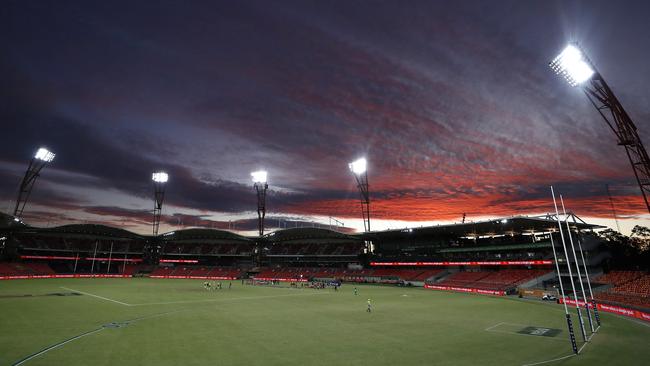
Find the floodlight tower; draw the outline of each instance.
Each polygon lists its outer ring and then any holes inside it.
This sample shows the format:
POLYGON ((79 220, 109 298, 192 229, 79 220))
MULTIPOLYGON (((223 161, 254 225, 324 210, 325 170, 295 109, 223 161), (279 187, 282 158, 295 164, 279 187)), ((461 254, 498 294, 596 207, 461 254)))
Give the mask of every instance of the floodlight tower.
POLYGON ((360 199, 362 210, 362 215, 364 223, 364 231, 366 232, 370 231, 370 210, 369 189, 367 171, 367 161, 365 158, 361 158, 349 164, 349 168, 355 177, 360 194, 360 199))
POLYGON ((258 224, 259 235, 262 236, 264 233, 264 221, 266 209, 265 204, 266 192, 268 188, 267 179, 267 171, 257 171, 251 173, 252 178, 257 195, 257 202, 258 224))
POLYGON ((153 236, 157 236, 158 234, 161 217, 163 203, 164 199, 166 183, 168 182, 168 174, 164 172, 156 172, 152 174, 152 179, 154 186, 154 199, 153 224, 153 236))
POLYGON ((648 200, 650 193, 650 158, 638 134, 636 126, 603 78, 590 61, 579 46, 575 44, 570 44, 548 65, 559 75, 563 76, 572 87, 580 87, 616 136, 618 140, 618 144, 624 146, 648 210, 650 213, 650 204, 648 200))
POLYGON ((20 185, 19 191, 13 215, 16 217, 21 217, 26 204, 33 188, 34 184, 42 169, 49 163, 53 161, 55 154, 43 147, 42 147, 37 150, 35 155, 30 162, 27 170, 20 185))

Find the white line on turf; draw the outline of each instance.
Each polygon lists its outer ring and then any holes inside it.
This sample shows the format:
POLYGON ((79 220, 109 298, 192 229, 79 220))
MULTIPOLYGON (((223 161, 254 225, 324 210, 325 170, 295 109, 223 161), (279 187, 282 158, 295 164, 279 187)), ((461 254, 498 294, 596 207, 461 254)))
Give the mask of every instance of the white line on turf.
POLYGON ((500 323, 499 323, 490 327, 489 327, 484 330, 489 331, 490 331, 490 330, 499 326, 506 323, 502 322, 500 323))
MULTIPOLYGON (((46 353, 52 350, 60 347, 66 344, 83 337, 94 334, 106 329, 106 326, 102 326, 102 327, 79 335, 66 340, 48 347, 21 360, 11 365, 14 366, 18 366, 28 361, 46 353)), ((117 323, 122 323, 129 324, 148 319, 164 316, 171 314, 180 312, 185 310, 176 310, 162 313, 153 314, 119 322, 117 323)))
POLYGON ((61 288, 70 291, 78 292, 79 293, 93 297, 112 302, 117 303, 124 306, 132 306, 134 305, 115 300, 101 296, 73 289, 65 287, 59 287, 61 288))
POLYGON ((60 347, 68 343, 80 338, 97 333, 105 329, 106 328, 100 328, 80 335, 69 339, 65 341, 49 347, 26 358, 18 362, 13 364, 12 366, 18 366, 49 351, 60 347))
POLYGON ((533 363, 521 365, 524 366, 532 366, 559 361, 565 359, 576 356, 575 354, 570 354, 562 357, 544 361, 533 363))
MULTIPOLYGON (((523 366, 532 366, 544 364, 563 360, 572 357, 576 356, 574 353, 561 357, 549 360, 526 364, 522 365, 523 366)), ((589 342, 585 342, 578 350, 579 355, 582 351, 591 340, 593 337, 595 333, 594 333, 586 340, 589 342)))
POLYGON ((215 302, 223 302, 241 300, 254 300, 259 299, 274 298, 296 296, 326 295, 328 293, 321 292, 316 293, 306 294, 287 294, 279 295, 259 296, 241 297, 233 298, 217 299, 195 300, 185 300, 165 302, 139 303, 141 304, 130 304, 127 306, 137 306, 160 305, 179 304, 192 303, 215 302))

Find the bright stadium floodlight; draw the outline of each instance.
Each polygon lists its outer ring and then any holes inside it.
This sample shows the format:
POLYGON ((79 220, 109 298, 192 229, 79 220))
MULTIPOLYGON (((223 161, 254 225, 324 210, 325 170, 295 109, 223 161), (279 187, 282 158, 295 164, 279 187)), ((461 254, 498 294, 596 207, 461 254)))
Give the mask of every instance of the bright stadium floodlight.
POLYGON ((41 160, 45 162, 50 162, 54 160, 55 154, 49 151, 48 149, 42 147, 40 148, 39 148, 34 157, 36 159, 41 160))
POLYGON ((46 165, 54 160, 55 154, 44 147, 40 147, 31 160, 21 183, 13 215, 18 218, 22 216, 23 212, 35 182, 41 171, 46 165))
POLYGON ((636 126, 619 101, 609 86, 582 49, 576 44, 570 44, 548 65, 555 73, 565 78, 572 87, 580 87, 601 116, 616 136, 618 140, 618 145, 624 146, 648 211, 650 213, 650 157, 641 140, 636 126))
POLYGON ((166 183, 168 180, 168 174, 164 172, 156 172, 152 174, 152 179, 154 182, 161 183, 166 183))
POLYGON ((575 45, 570 44, 550 63, 550 67, 559 75, 563 76, 571 86, 576 86, 588 80, 593 76, 595 72, 582 51, 575 45))
POLYGON ((352 172, 357 175, 360 175, 366 172, 367 168, 367 161, 365 158, 361 158, 349 164, 349 167, 352 172))
POLYGON ((261 171, 256 171, 251 173, 252 179, 254 183, 266 183, 267 181, 267 171, 259 170, 261 171))
POLYGON ((268 188, 267 179, 267 171, 261 170, 259 171, 251 172, 252 179, 257 195, 257 202, 258 224, 258 231, 260 236, 262 236, 264 232, 264 222, 266 210, 265 202, 266 194, 268 188))
POLYGON ((360 192, 360 200, 362 208, 362 216, 364 223, 364 231, 366 232, 370 231, 370 212, 369 207, 370 203, 369 196, 369 190, 367 168, 367 162, 366 158, 360 158, 348 164, 350 170, 353 174, 357 183, 358 188, 360 192))
POLYGON ((158 235, 162 212, 162 208, 165 194, 166 183, 168 182, 169 178, 168 173, 160 171, 152 173, 152 180, 154 183, 154 207, 153 216, 152 231, 154 237, 158 235))

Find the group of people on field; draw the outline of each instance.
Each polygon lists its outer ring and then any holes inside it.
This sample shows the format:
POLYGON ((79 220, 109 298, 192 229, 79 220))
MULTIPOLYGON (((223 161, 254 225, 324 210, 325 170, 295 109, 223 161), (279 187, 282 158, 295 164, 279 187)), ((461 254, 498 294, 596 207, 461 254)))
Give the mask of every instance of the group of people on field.
MULTIPOLYGON (((223 288, 221 282, 209 281, 205 281, 203 284, 204 289, 207 290, 220 290, 223 288)), ((228 289, 231 289, 232 287, 232 282, 229 282, 228 289)))
MULTIPOLYGON (((315 282, 309 285, 313 288, 323 289, 327 286, 331 286, 337 292, 341 284, 340 282, 327 284, 323 282, 315 282)), ((223 287, 221 282, 210 281, 206 281, 202 284, 205 290, 221 290, 223 287)), ((371 299, 367 299, 367 307, 366 312, 371 313, 372 311, 372 306, 371 299)), ((359 296, 359 291, 356 286, 353 289, 354 296, 359 296)), ((232 289, 232 282, 229 282, 228 289, 232 289)))

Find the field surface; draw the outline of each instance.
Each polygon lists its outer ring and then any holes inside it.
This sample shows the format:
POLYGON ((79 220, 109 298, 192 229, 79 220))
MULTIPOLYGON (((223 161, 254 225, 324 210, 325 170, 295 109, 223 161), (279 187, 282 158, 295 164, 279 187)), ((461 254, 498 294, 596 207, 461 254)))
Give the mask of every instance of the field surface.
MULTIPOLYGON (((0 281, 0 365, 54 366, 101 365, 373 365, 532 365, 571 354, 562 307, 558 305, 507 298, 381 286, 358 286, 359 294, 355 297, 352 284, 343 285, 340 291, 249 286, 233 280, 231 290, 225 280, 223 290, 205 291, 200 280, 138 279, 46 279, 0 281), (374 312, 366 313, 366 301, 371 298, 374 312)), ((650 365, 650 325, 602 313, 603 325, 578 356, 541 364, 547 365, 650 365)), ((579 346, 583 346, 574 310, 573 314, 579 346)))

